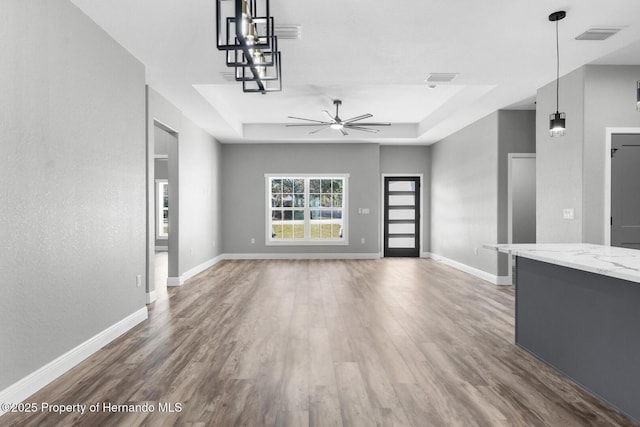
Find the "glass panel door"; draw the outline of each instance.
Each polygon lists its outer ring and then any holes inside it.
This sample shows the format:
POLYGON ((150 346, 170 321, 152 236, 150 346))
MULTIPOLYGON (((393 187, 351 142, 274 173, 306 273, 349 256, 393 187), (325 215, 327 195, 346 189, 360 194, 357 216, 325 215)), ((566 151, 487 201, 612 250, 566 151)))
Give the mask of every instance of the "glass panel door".
POLYGON ((384 194, 385 206, 384 217, 384 257, 419 257, 420 189, 420 177, 385 177, 384 194))

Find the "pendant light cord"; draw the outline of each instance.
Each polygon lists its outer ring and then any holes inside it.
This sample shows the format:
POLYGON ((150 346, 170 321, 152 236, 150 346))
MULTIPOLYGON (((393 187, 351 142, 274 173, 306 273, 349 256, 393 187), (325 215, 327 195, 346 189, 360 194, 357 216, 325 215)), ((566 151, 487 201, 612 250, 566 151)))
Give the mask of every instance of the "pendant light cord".
POLYGON ((560 58, 559 51, 559 47, 558 26, 558 20, 556 20, 556 40, 557 62, 557 69, 556 90, 556 112, 560 111, 559 110, 559 73, 560 67, 559 62, 560 58))

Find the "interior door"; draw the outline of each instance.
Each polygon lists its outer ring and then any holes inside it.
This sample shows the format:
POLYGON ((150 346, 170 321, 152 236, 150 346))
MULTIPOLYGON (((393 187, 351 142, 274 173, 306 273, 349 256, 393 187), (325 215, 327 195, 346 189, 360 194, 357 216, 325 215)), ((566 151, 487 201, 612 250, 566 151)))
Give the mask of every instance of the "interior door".
POLYGON ((636 249, 640 249, 640 188, 638 184, 640 180, 640 134, 613 134, 612 138, 611 181, 611 245, 636 249))
POLYGON ((419 257, 420 249, 420 177, 385 177, 384 182, 384 257, 419 257))

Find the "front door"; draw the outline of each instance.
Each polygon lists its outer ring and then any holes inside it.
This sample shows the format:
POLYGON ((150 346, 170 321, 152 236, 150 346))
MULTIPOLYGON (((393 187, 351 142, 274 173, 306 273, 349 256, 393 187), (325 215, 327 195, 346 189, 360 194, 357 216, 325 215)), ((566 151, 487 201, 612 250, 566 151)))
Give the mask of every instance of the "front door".
POLYGON ((384 257, 419 257, 420 249, 420 177, 385 177, 384 182, 384 257))
POLYGON ((640 249, 640 190, 638 186, 640 179, 640 134, 613 134, 612 138, 611 181, 611 245, 621 247, 640 249))

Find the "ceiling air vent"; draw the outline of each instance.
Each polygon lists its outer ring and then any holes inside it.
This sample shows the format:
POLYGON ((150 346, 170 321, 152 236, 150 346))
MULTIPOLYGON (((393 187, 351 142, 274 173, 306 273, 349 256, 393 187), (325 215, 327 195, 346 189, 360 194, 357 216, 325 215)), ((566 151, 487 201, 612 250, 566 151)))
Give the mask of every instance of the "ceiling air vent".
POLYGON ((278 38, 280 40, 301 40, 301 25, 275 25, 274 33, 278 38))
POLYGON ((619 32, 623 28, 615 27, 608 27, 606 28, 592 28, 586 31, 575 38, 577 40, 604 40, 619 32))
POLYGON ((425 81, 429 88, 435 88, 438 84, 451 82, 459 73, 431 73, 425 81))
POLYGON ((427 79, 425 81, 428 83, 447 83, 452 81, 458 74, 459 73, 431 73, 427 79))

